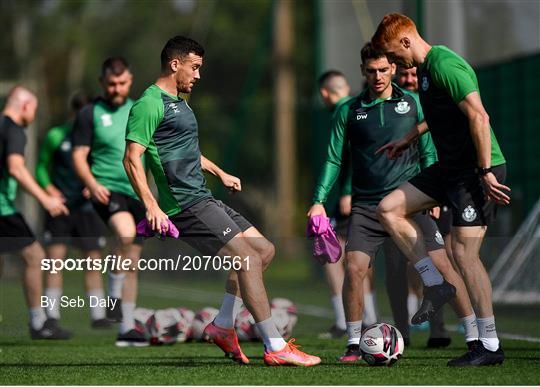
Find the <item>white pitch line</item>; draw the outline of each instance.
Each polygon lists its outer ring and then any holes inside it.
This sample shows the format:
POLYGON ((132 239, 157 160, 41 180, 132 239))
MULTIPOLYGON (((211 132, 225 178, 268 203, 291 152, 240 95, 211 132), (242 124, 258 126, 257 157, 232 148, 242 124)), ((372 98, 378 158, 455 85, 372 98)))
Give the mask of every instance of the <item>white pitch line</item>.
MULTIPOLYGON (((198 302, 204 302, 219 306, 219 303, 223 297, 223 293, 202 290, 190 288, 184 288, 166 285, 145 284, 140 288, 140 293, 158 297, 179 300, 184 300, 198 302)), ((298 313, 304 315, 313 317, 324 318, 332 320, 334 318, 332 309, 306 304, 296 304, 298 313)), ((540 343, 540 338, 531 336, 507 333, 502 332, 498 332, 498 336, 502 338, 521 341, 540 343)), ((447 325, 448 330, 454 332, 458 332, 458 326, 454 325, 447 325)), ((385 317, 386 320, 392 320, 385 317)))

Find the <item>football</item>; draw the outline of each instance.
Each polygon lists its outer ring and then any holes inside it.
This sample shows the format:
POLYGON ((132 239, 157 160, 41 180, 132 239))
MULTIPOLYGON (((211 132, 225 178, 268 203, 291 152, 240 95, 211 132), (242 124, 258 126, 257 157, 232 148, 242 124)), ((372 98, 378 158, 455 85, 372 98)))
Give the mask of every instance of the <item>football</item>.
POLYGON ((193 320, 188 338, 192 340, 202 340, 202 337, 204 329, 208 324, 212 322, 219 312, 218 309, 211 307, 205 307, 197 312, 194 317, 193 320))
POLYGON ((148 339, 152 336, 152 330, 154 310, 145 308, 137 307, 134 312, 135 328, 136 330, 145 334, 148 339))
POLYGON ((243 305, 236 318, 235 323, 235 328, 239 341, 254 341, 258 340, 258 336, 256 328, 254 319, 250 312, 243 305))
POLYGON ((402 336, 398 329, 389 324, 383 323, 378 323, 367 328, 362 334, 360 341, 360 350, 362 354, 362 358, 371 366, 392 366, 402 356, 404 349, 404 341, 402 336))
POLYGON ((178 309, 172 308, 167 308, 169 309, 157 310, 154 314, 151 344, 155 345, 168 344, 173 344, 177 342, 177 338, 181 333, 179 329, 179 323, 182 318, 178 309))
POLYGON ((190 333, 192 324, 195 316, 195 313, 189 309, 180 307, 181 308, 177 308, 178 313, 180 318, 177 322, 178 332, 177 338, 177 342, 184 342, 187 340, 190 333))

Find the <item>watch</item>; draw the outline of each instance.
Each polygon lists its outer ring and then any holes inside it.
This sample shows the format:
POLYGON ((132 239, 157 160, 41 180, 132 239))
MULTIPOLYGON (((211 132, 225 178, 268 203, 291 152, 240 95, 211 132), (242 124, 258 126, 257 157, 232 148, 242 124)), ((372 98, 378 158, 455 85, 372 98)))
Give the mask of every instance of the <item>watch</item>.
POLYGON ((491 167, 485 168, 478 167, 476 170, 479 175, 484 176, 493 171, 491 167))

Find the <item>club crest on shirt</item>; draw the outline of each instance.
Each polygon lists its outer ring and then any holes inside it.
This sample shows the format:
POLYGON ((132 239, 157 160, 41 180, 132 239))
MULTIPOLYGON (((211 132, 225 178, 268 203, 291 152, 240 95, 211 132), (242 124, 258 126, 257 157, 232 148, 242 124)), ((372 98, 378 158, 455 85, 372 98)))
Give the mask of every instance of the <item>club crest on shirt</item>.
POLYGON ((423 76, 422 78, 422 82, 421 86, 423 91, 427 91, 428 87, 429 89, 429 84, 428 80, 426 76, 423 76))
POLYGON ((104 114, 100 116, 101 122, 102 120, 102 125, 105 127, 112 126, 112 116, 109 114, 104 114))
POLYGON ((395 110, 396 113, 401 114, 405 114, 410 111, 410 107, 407 101, 401 101, 397 103, 397 105, 394 110, 395 110))
POLYGON ((477 213, 475 209, 470 205, 463 210, 462 217, 466 222, 471 222, 475 220, 477 216, 477 213))

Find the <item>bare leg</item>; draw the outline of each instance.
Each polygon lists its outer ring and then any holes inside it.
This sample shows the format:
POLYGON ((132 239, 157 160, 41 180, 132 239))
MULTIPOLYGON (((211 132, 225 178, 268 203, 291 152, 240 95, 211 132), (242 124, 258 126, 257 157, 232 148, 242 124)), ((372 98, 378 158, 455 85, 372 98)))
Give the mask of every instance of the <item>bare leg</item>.
POLYGON ((24 281, 23 283, 27 304, 29 308, 38 308, 41 306, 42 282, 41 261, 45 256, 45 252, 40 244, 37 241, 22 249, 21 256, 25 263, 24 281))
MULTIPOLYGON (((67 252, 67 246, 64 244, 54 244, 47 247, 47 258, 57 260, 64 260, 67 252)), ((62 289, 63 285, 62 276, 62 272, 58 271, 57 273, 46 272, 45 277, 45 288, 62 289)))
MULTIPOLYGON (((363 283, 369 268, 370 257, 366 253, 356 251, 346 253, 346 266, 344 283, 343 288, 343 296, 346 320, 348 322, 354 322, 361 321, 362 319, 364 304, 364 288, 363 283)), ((349 331, 349 344, 352 344, 352 335, 349 331)))

